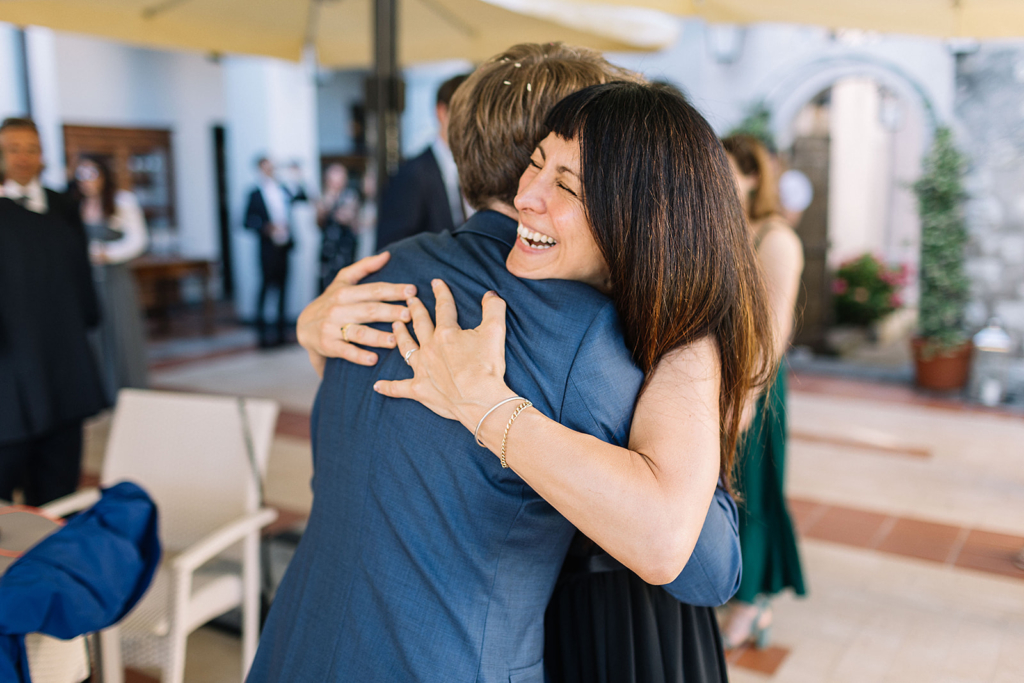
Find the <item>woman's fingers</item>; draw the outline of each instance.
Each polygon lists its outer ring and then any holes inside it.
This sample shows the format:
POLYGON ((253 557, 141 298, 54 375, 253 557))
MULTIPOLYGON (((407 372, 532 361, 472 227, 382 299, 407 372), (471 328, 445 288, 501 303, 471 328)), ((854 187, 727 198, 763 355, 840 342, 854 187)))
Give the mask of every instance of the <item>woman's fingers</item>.
POLYGON ((414 398, 413 393, 413 379, 405 380, 382 380, 378 381, 373 385, 373 389, 377 392, 385 396, 393 398, 414 398))
POLYGON ((441 279, 434 279, 431 283, 434 294, 436 299, 435 310, 436 321, 437 327, 452 328, 458 327, 457 316, 457 311, 452 293, 446 284, 441 279))
POLYGON ((415 341, 410 334, 406 325, 401 322, 395 322, 393 325, 394 336, 396 340, 398 350, 403 356, 407 362, 411 364, 411 353, 419 348, 415 341))
POLYGON ((339 326, 351 323, 357 323, 409 321, 411 316, 406 306, 382 303, 382 301, 366 301, 361 303, 337 304, 331 307, 329 317, 333 323, 339 326))
POLYGON ((409 284, 400 284, 379 282, 356 285, 340 285, 332 293, 333 302, 341 305, 368 302, 405 301, 416 294, 416 286, 409 284))
POLYGON ((434 326, 429 312, 423 304, 418 298, 414 297, 408 300, 407 303, 412 319, 413 327, 417 339, 421 345, 425 344, 429 344, 433 337, 434 330, 434 326))
POLYGON ((492 328, 501 330, 502 335, 504 335, 505 325, 505 319, 507 307, 506 302, 493 291, 488 291, 484 296, 482 300, 482 315, 481 328, 492 328))
POLYGON ((352 323, 339 327, 340 338, 343 342, 379 348, 394 348, 396 344, 395 336, 391 332, 383 331, 368 326, 352 323))

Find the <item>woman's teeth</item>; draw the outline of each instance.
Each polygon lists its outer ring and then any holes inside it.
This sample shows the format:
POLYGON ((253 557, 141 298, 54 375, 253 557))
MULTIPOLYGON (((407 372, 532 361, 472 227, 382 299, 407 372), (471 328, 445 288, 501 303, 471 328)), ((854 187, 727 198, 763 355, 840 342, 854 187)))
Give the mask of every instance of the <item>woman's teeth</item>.
POLYGON ((531 230, 519 224, 517 231, 518 237, 528 246, 537 249, 547 249, 556 244, 556 240, 548 236, 531 230))

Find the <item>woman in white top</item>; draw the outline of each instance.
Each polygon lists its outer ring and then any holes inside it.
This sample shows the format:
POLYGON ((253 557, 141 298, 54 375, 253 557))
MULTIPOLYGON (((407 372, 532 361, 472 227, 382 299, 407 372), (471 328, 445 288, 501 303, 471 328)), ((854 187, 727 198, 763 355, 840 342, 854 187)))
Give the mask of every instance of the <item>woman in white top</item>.
POLYGON ((90 258, 93 265, 94 280, 100 302, 102 319, 97 342, 98 352, 105 388, 111 401, 115 400, 117 391, 124 387, 145 388, 148 383, 144 324, 133 277, 128 263, 147 249, 148 237, 144 215, 134 195, 130 192, 118 189, 107 164, 101 158, 87 157, 82 159, 76 169, 75 178, 76 193, 80 202, 80 214, 89 239, 90 258))

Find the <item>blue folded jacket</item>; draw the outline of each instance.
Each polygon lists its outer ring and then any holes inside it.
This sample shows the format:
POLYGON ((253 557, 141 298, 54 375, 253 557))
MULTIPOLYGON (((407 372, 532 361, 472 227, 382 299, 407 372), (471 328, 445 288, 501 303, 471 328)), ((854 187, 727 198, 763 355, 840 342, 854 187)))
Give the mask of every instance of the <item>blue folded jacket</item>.
POLYGON ((24 643, 25 634, 37 632, 65 639, 100 630, 117 622, 131 610, 148 588, 159 562, 161 553, 158 535, 158 516, 155 504, 141 487, 125 482, 104 490, 101 500, 69 521, 65 526, 36 545, 10 566, 0 579, 0 682, 30 683, 24 643))

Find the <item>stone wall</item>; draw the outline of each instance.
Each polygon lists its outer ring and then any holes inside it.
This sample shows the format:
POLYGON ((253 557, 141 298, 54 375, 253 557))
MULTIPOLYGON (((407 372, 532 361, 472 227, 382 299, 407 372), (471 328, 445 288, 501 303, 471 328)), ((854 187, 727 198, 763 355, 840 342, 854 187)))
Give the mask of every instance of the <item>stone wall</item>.
POLYGON ((967 321, 973 331, 980 328, 990 316, 998 316, 1019 345, 1024 335, 1024 43, 982 46, 973 53, 958 57, 956 73, 955 128, 957 144, 970 160, 966 186, 970 198, 967 204, 967 217, 971 240, 968 248, 967 271, 972 283, 972 297, 967 312, 967 321))

